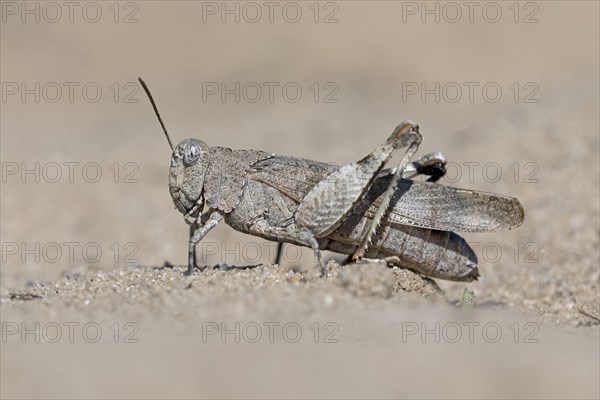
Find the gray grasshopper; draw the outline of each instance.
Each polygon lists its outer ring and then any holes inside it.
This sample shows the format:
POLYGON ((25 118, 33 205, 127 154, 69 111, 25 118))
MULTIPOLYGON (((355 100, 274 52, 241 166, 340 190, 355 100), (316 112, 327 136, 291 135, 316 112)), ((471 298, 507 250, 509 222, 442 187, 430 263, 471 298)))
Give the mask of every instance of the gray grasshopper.
POLYGON ((169 180, 170 192, 175 205, 191 228, 188 246, 188 274, 196 267, 196 245, 218 224, 223 220, 235 230, 281 243, 285 242, 312 248, 322 274, 326 270, 321 250, 327 250, 352 256, 353 261, 375 260, 402 267, 433 277, 458 281, 471 281, 479 277, 476 255, 464 239, 452 231, 473 232, 493 232, 511 229, 520 225, 524 218, 524 211, 518 199, 502 195, 455 188, 435 183, 445 172, 446 158, 440 153, 432 153, 410 162, 422 140, 418 125, 410 121, 400 123, 385 142, 359 161, 341 166, 294 157, 277 155, 259 150, 234 150, 222 147, 209 147, 202 141, 192 138, 184 140, 174 148, 146 84, 140 78, 140 83, 148 95, 172 150, 169 180), (396 169, 382 169, 395 151, 406 147, 405 153, 396 169), (410 180, 419 175, 430 176, 427 182, 410 180))

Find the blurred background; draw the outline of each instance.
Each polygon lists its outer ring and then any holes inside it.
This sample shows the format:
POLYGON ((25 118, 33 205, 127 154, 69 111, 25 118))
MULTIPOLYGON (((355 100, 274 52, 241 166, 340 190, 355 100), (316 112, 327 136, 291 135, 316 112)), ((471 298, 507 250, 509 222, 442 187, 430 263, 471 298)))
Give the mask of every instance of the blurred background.
MULTIPOLYGON (((481 281, 474 286, 481 301, 533 313, 547 323, 576 328, 587 323, 577 310, 586 304, 598 305, 599 191, 599 4, 587 1, 461 2, 326 1, 270 2, 134 1, 112 2, 2 2, 0 61, 2 92, 0 120, 2 173, 1 210, 2 260, 0 274, 2 295, 45 281, 82 266, 94 266, 101 270, 186 263, 188 230, 168 193, 169 148, 149 103, 137 82, 138 75, 147 81, 174 142, 193 136, 212 146, 255 149, 341 164, 360 159, 384 140, 402 119, 418 121, 424 138, 418 155, 441 150, 452 163, 443 184, 516 196, 527 210, 525 224, 512 232, 467 236, 480 259, 481 281)), ((76 397, 92 386, 97 396, 148 396, 143 386, 129 392, 104 392, 79 374, 71 391, 23 392, 28 361, 49 367, 48 361, 34 361, 35 348, 6 345, 3 340, 3 394, 10 397, 54 395, 76 397)), ((270 244, 238 233, 221 223, 201 244, 205 263, 247 264, 270 263, 275 248, 270 244)), ((584 359, 548 358, 578 371, 572 388, 578 396, 598 397, 597 330, 573 339, 573 350, 584 359)), ((536 371, 537 381, 518 380, 521 390, 505 391, 514 376, 507 348, 501 346, 478 363, 505 355, 499 387, 490 387, 493 373, 480 378, 476 396, 551 395, 559 389, 548 376, 536 371)), ((284 380, 278 393, 318 396, 417 395, 424 392, 398 389, 393 380, 379 381, 373 371, 363 371, 369 391, 336 391, 326 378, 317 385, 325 390, 286 392, 294 383, 284 380)), ((346 360, 336 377, 352 374, 352 353, 372 342, 394 348, 389 332, 369 340, 356 325, 352 348, 335 354, 346 360)), ((311 252, 290 246, 283 263, 296 269, 312 268, 311 252)), ((271 392, 243 382, 244 391, 209 389, 203 395, 268 396, 271 392)), ((7 312, 16 320, 33 321, 41 314, 32 306, 7 312)), ((432 397, 470 396, 450 380, 444 392, 426 391, 432 397)), ((451 300, 459 299, 465 284, 439 282, 451 300)), ((236 356, 212 349, 224 371, 236 356)), ((566 346, 570 339, 560 336, 534 351, 541 358, 553 342, 566 346)), ((188 397, 185 385, 156 395, 188 397)), ((460 357, 456 347, 443 351, 445 359, 460 357)), ((156 343, 166 344, 162 328, 156 327, 156 343)), ((352 310, 336 314, 352 322, 352 310)), ((278 362, 292 357, 275 351, 278 362)), ((408 360, 420 355, 410 349, 408 360)), ((300 364, 311 369, 311 359, 300 364)), ((476 346, 463 350, 474 355, 476 346)), ((232 306, 224 300, 222 312, 232 306)), ((255 347, 246 358, 253 361, 255 347)), ((59 373, 50 379, 65 380, 59 373)))

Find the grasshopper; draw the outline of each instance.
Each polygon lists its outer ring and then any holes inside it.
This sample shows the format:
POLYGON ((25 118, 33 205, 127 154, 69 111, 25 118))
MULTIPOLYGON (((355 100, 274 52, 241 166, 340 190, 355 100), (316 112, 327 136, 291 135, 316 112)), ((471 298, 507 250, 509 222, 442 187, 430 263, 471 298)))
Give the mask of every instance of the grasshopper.
POLYGON ((188 248, 188 275, 196 266, 196 244, 223 220, 235 230, 272 241, 309 247, 313 250, 321 275, 326 271, 321 249, 352 256, 353 261, 374 260, 406 268, 431 277, 457 281, 471 281, 479 277, 476 255, 464 239, 452 231, 473 232, 493 232, 511 229, 523 223, 524 211, 518 199, 503 195, 449 187, 434 182, 444 175, 446 159, 440 152, 428 154, 414 161, 410 161, 422 141, 418 125, 410 121, 401 122, 386 141, 362 159, 342 166, 289 156, 281 156, 259 150, 234 150, 222 147, 210 147, 198 139, 185 139, 174 147, 148 88, 140 77, 140 82, 148 96, 172 151, 169 178, 170 193, 176 207, 183 215, 190 229, 188 248), (383 169, 396 150, 406 148, 398 167, 383 169), (429 176, 425 182, 411 180, 418 175, 429 176))

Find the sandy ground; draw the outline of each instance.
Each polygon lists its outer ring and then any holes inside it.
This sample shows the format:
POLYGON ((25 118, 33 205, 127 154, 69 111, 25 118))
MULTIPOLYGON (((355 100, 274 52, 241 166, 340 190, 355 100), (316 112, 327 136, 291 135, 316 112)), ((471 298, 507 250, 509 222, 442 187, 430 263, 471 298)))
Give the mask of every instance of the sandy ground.
POLYGON ((2 324, 0 390, 1 398, 390 398, 600 398, 599 143, 599 7, 597 2, 500 2, 497 23, 494 5, 478 2, 469 21, 469 9, 462 3, 426 3, 440 15, 423 14, 423 2, 384 2, 276 3, 270 23, 267 6, 231 2, 226 6, 239 11, 239 23, 216 2, 162 2, 98 3, 100 15, 84 3, 74 9, 71 23, 67 7, 34 2, 27 3, 40 14, 23 14, 21 2, 1 2, 1 156, 2 160, 0 306, 2 324), (139 75, 149 83, 174 142, 194 136, 212 145, 263 150, 341 164, 359 159, 386 138, 399 121, 408 118, 419 122, 424 139, 419 154, 442 150, 453 164, 442 184, 517 196, 526 210, 525 224, 509 232, 464 235, 479 255, 481 279, 471 284, 433 281, 406 270, 375 265, 329 265, 327 277, 315 278, 311 251, 288 245, 282 266, 270 266, 275 246, 219 225, 199 246, 202 262, 212 267, 185 278, 187 227, 173 206, 167 188, 169 150, 147 100, 134 84, 139 75), (475 291, 475 300, 461 304, 465 289, 475 291))

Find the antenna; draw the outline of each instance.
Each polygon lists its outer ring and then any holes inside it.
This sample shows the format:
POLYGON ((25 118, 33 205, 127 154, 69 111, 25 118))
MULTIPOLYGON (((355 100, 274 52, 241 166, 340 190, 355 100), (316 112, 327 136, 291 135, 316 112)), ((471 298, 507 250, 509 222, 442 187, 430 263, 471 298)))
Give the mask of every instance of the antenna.
POLYGON ((164 132, 170 147, 173 152, 174 149, 170 137, 163 122, 153 98, 146 84, 142 79, 142 78, 137 77, 141 85, 149 98, 155 113, 164 132))

